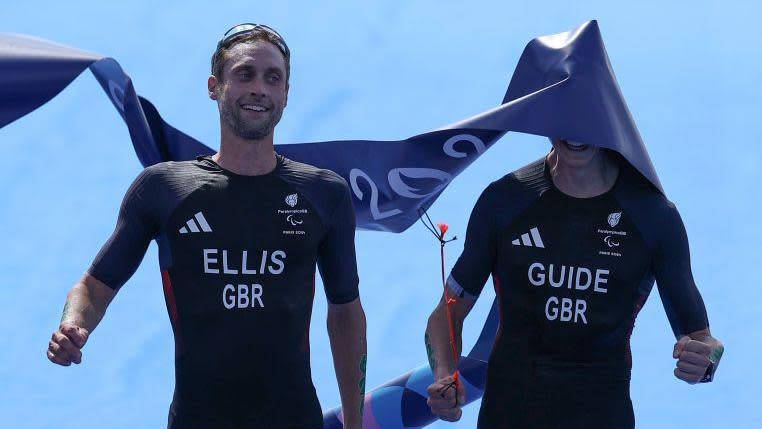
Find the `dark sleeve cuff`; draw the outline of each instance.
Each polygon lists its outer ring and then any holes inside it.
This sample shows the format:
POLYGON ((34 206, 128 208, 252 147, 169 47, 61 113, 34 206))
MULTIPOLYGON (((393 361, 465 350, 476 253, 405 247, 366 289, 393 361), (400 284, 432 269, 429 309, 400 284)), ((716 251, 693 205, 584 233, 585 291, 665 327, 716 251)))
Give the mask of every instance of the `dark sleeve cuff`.
POLYGON ((467 298, 472 300, 476 300, 480 294, 478 292, 476 293, 471 292, 462 286, 456 279, 452 272, 446 282, 448 290, 452 292, 456 296, 462 298, 467 298))
POLYGON ((345 304, 353 301, 359 297, 359 291, 356 287, 352 292, 338 295, 327 295, 327 299, 329 303, 334 304, 345 304))

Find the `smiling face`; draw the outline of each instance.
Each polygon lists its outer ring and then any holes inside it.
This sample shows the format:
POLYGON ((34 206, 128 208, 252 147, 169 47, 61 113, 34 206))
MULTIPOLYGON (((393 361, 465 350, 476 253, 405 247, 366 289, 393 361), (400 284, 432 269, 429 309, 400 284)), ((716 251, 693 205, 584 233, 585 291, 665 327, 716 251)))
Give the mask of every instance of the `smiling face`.
POLYGON ((553 138, 551 141, 554 150, 558 157, 559 162, 564 164, 569 167, 578 168, 589 166, 597 157, 601 153, 598 147, 583 144, 567 140, 553 138))
POLYGON ((225 53, 224 64, 220 78, 211 75, 209 79, 209 96, 218 102, 222 125, 241 138, 249 140, 259 140, 272 134, 281 117, 287 102, 288 85, 285 58, 278 48, 271 43, 263 40, 235 44, 225 53))

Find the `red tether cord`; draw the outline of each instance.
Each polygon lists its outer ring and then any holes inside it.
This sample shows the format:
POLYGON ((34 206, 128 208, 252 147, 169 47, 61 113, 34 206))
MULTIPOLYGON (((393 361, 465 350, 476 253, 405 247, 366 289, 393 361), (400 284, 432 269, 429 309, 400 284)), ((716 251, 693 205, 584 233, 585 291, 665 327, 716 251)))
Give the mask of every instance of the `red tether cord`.
POLYGON ((448 297, 446 284, 445 273, 444 248, 447 241, 445 241, 444 236, 448 229, 448 225, 443 223, 438 223, 437 226, 440 233, 438 237, 440 242, 441 275, 443 291, 443 296, 446 306, 446 313, 448 322, 449 340, 453 361, 456 365, 456 369, 452 375, 456 383, 458 382, 458 373, 457 369, 458 355, 456 349, 454 337, 454 332, 450 307, 456 303, 455 297, 448 297))

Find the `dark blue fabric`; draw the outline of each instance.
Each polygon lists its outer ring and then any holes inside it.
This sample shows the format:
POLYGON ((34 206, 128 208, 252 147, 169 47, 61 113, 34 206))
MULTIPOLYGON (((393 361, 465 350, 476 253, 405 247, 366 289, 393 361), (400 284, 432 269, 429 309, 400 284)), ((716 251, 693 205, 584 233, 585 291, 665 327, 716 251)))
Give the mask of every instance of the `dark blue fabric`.
MULTIPOLYGON (((417 221, 419 207, 429 207, 449 183, 456 176, 509 130, 573 140, 616 150, 656 187, 661 190, 660 183, 614 78, 596 22, 590 21, 569 32, 537 38, 528 44, 519 62, 502 104, 498 107, 455 124, 399 141, 356 140, 280 145, 276 151, 292 159, 334 171, 346 179, 352 189, 358 228, 363 229, 401 232, 417 221)), ((17 119, 43 104, 59 92, 88 66, 126 123, 138 158, 145 167, 166 160, 185 160, 214 152, 210 148, 166 123, 149 101, 137 95, 130 79, 113 59, 18 35, 0 35, 0 127, 17 119)))

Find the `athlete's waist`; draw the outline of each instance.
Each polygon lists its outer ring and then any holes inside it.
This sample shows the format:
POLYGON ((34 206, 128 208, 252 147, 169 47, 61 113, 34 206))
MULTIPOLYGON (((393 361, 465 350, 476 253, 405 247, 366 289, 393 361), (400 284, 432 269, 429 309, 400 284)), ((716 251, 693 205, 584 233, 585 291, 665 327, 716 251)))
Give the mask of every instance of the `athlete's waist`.
POLYGON ((243 354, 239 359, 216 359, 211 355, 205 360, 195 356, 192 360, 186 356, 175 361, 175 375, 176 393, 188 398, 212 398, 218 395, 226 395, 231 392, 235 395, 249 396, 259 391, 296 390, 305 389, 309 390, 313 388, 309 361, 301 357, 290 359, 284 359, 280 362, 256 358, 250 355, 248 360, 243 354))
POLYGON ((559 384, 578 385, 601 384, 620 385, 629 383, 631 376, 631 367, 629 363, 616 360, 582 361, 571 361, 545 356, 536 356, 531 358, 526 356, 507 358, 493 355, 488 366, 488 376, 516 382, 524 382, 542 385, 546 384, 555 385, 559 384))
POLYGON ((541 339, 523 335, 515 335, 508 338, 504 336, 497 339, 493 347, 492 356, 502 360, 514 360, 530 362, 535 362, 543 366, 563 365, 568 366, 612 367, 629 369, 631 365, 631 354, 629 341, 625 340, 613 343, 595 342, 581 339, 577 341, 562 340, 556 341, 541 339))
POLYGON ((179 429, 205 427, 215 428, 268 427, 322 427, 322 414, 319 402, 313 386, 297 391, 264 389, 259 386, 254 385, 245 391, 233 390, 218 392, 214 395, 207 394, 202 397, 191 396, 176 389, 170 409, 170 429, 179 429))
POLYGON ((296 404, 311 405, 317 404, 317 398, 314 386, 310 377, 288 378, 273 377, 267 378, 243 376, 239 379, 215 378, 192 378, 185 376, 176 380, 173 401, 176 407, 186 410, 191 410, 200 408, 212 411, 233 411, 237 410, 243 412, 249 407, 259 404, 263 409, 278 408, 281 402, 292 402, 296 404))
POLYGON ((214 368, 210 367, 202 368, 176 365, 175 372, 176 386, 181 389, 193 390, 198 389, 209 392, 216 390, 245 390, 254 385, 268 389, 278 386, 292 386, 305 387, 313 385, 309 365, 284 365, 284 368, 264 367, 252 363, 252 367, 239 366, 224 368, 214 368))

